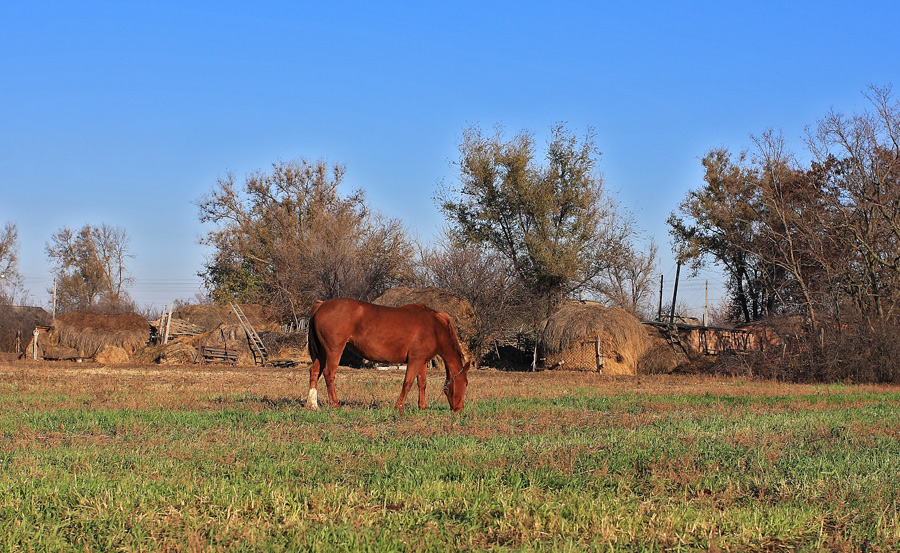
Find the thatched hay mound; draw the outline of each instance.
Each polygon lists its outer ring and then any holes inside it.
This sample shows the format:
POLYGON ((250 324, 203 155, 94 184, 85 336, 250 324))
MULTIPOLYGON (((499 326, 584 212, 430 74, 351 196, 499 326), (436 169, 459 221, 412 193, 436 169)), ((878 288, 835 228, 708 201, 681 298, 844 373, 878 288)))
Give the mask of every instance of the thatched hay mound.
POLYGON ((93 356, 96 362, 106 364, 120 364, 129 362, 129 355, 124 349, 114 346, 102 346, 98 352, 93 356))
MULTIPOLYGON (((410 304, 424 304, 431 309, 447 313, 452 319, 457 332, 464 355, 467 359, 471 359, 472 339, 478 327, 478 322, 473 308, 469 302, 451 292, 442 289, 431 287, 416 289, 399 287, 387 291, 374 301, 375 304, 393 307, 397 307, 410 304)), ((443 361, 438 357, 436 361, 439 367, 443 368, 443 361)))
MULTIPOLYGON (((206 332, 212 331, 222 325, 239 325, 238 319, 231 307, 227 305, 188 305, 175 310, 173 314, 173 319, 179 319, 202 328, 206 332)), ((277 330, 281 327, 264 306, 253 304, 240 304, 241 308, 256 332, 277 330)))
POLYGON ((638 374, 652 374, 671 373, 678 365, 678 360, 673 346, 669 344, 661 334, 659 329, 655 327, 647 325, 643 325, 647 334, 647 347, 638 360, 638 374))
POLYGON ((50 313, 39 307, 19 307, 0 305, 0 351, 15 351, 17 331, 19 335, 19 346, 24 349, 32 339, 32 332, 36 326, 49 325, 51 321, 50 313))
MULTIPOLYGON (((644 325, 634 316, 619 308, 609 308, 595 302, 571 302, 563 305, 560 309, 544 322, 538 336, 538 356, 544 359, 544 366, 571 370, 596 371, 598 358, 602 366, 602 373, 608 375, 633 375, 651 372, 662 372, 661 365, 665 366, 664 351, 658 349, 659 343, 652 339, 644 325)), ((674 367, 674 353, 671 358, 673 364, 668 370, 674 367)))
POLYGON ((468 342, 477 327, 477 321, 474 310, 470 303, 449 291, 431 287, 418 289, 399 287, 387 291, 374 301, 375 304, 386 306, 395 307, 411 304, 422 303, 432 309, 445 312, 452 318, 461 342, 468 342))
POLYGON ((260 333, 260 337, 264 344, 269 354, 269 359, 274 359, 291 360, 298 363, 309 363, 311 360, 308 351, 307 342, 308 336, 306 331, 300 332, 286 333, 276 332, 264 332, 260 333))
POLYGON ((62 358, 71 357, 93 357, 105 346, 120 348, 128 355, 132 355, 139 349, 145 346, 149 339, 150 326, 147 320, 135 313, 108 315, 93 313, 74 312, 59 316, 53 322, 46 336, 42 335, 38 344, 45 348, 45 354, 55 351, 54 357, 62 358), (67 354, 61 355, 62 350, 67 354))

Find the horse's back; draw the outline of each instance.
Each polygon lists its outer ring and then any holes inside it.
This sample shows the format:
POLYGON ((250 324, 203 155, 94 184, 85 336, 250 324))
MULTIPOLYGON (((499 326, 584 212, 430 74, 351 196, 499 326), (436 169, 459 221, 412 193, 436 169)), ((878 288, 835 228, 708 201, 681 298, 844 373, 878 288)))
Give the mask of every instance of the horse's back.
POLYGON ((411 304, 399 307, 382 306, 347 298, 338 298, 325 301, 313 308, 311 325, 320 338, 336 347, 347 343, 356 351, 368 359, 389 362, 403 362, 413 352, 430 357, 436 349, 444 325, 437 313, 423 304, 411 304))
POLYGON ((366 323, 382 324, 386 322, 400 324, 416 319, 423 320, 434 316, 436 312, 427 307, 424 303, 410 304, 399 307, 383 306, 349 298, 336 298, 323 301, 317 299, 313 305, 310 316, 321 319, 328 318, 339 318, 351 321, 360 321, 366 323))

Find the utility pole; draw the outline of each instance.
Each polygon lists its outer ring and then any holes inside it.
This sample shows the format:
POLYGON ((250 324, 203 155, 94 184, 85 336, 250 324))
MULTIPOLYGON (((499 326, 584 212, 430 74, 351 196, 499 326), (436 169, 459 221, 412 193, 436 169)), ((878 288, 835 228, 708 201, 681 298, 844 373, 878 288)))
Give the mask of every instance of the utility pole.
POLYGON ((674 324, 675 310, 677 295, 678 283, 680 276, 680 271, 681 263, 682 262, 678 261, 676 267, 676 273, 674 286, 673 293, 673 297, 671 309, 670 324, 674 324))
POLYGON ((662 322, 662 312, 663 290, 663 283, 664 275, 660 274, 659 302, 658 309, 657 321, 662 322))
POLYGON ((704 327, 708 326, 708 279, 705 282, 705 301, 704 308, 703 325, 704 327))

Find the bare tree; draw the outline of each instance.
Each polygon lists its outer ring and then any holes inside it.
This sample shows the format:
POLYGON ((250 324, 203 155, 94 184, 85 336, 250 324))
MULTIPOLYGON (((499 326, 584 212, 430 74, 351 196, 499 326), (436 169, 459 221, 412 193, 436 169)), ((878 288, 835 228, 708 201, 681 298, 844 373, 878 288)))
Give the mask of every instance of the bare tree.
POLYGON ((0 304, 13 304, 19 296, 24 296, 24 291, 21 282, 21 276, 18 271, 18 255, 19 249, 17 225, 8 221, 0 234, 0 304))
POLYGON ((807 143, 817 162, 827 210, 833 217, 832 233, 841 244, 853 246, 839 265, 843 271, 842 284, 852 297, 857 308, 866 319, 884 322, 897 318, 900 307, 900 101, 893 99, 890 87, 871 87, 866 96, 875 110, 848 116, 832 111, 808 132, 807 143))
POLYGON ((50 242, 46 244, 46 253, 53 264, 57 283, 57 305, 60 312, 80 310, 110 312, 133 310, 134 305, 126 289, 133 281, 126 268, 126 260, 133 257, 128 250, 128 236, 123 228, 103 224, 99 226, 87 225, 77 232, 65 227, 53 234, 50 242))
POLYGON ((759 152, 753 160, 757 168, 755 183, 758 190, 758 202, 752 206, 757 219, 767 222, 759 229, 767 248, 753 252, 758 259, 770 258, 786 277, 774 291, 781 297, 782 304, 802 304, 802 311, 809 319, 813 331, 817 330, 821 319, 819 312, 826 302, 828 273, 822 263, 825 259, 823 248, 830 234, 829 215, 823 208, 821 188, 814 178, 799 168, 792 154, 787 151, 780 135, 768 131, 754 138, 759 152))
POLYGON ((528 293, 505 257, 481 244, 464 244, 454 240, 446 230, 434 246, 420 249, 414 284, 419 287, 435 287, 452 292, 471 303, 475 313, 477 327, 470 339, 472 350, 481 353, 491 342, 505 332, 514 330, 531 321, 532 317, 522 315, 529 307, 528 293))
POLYGON ((330 165, 321 160, 313 163, 302 160, 273 164, 270 173, 257 172, 247 177, 243 185, 237 185, 232 174, 219 180, 214 190, 199 200, 200 220, 216 225, 201 241, 214 249, 201 274, 212 298, 219 303, 232 300, 271 303, 284 313, 305 313, 312 300, 342 296, 371 301, 393 284, 409 277, 412 247, 400 222, 370 211, 361 190, 344 197, 338 191, 346 169, 341 164, 330 165))
POLYGON ((621 308, 641 319, 649 320, 653 311, 654 288, 656 284, 654 278, 657 273, 657 245, 651 241, 644 252, 630 245, 616 263, 610 264, 595 285, 593 292, 607 305, 621 308))

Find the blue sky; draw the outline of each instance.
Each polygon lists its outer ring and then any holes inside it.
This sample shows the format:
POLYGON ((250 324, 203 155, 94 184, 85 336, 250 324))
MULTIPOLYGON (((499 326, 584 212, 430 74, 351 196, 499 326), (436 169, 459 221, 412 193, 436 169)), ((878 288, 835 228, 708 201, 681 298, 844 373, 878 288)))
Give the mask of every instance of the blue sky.
MULTIPOLYGON (((207 252, 197 241, 208 229, 199 223, 196 201, 230 170, 239 178, 281 160, 321 158, 346 165, 345 192, 363 188, 373 208, 400 220, 425 242, 436 236, 444 221, 432 200, 438 180, 453 182, 458 140, 464 127, 502 125, 511 133, 527 128, 542 144, 550 126, 563 121, 576 135, 595 128, 605 184, 660 247, 668 297, 674 273, 665 219, 687 192, 703 184, 700 158, 711 148, 725 146, 736 152, 750 146, 749 136, 775 127, 800 151, 804 129, 833 109, 849 114, 867 107, 862 92, 870 85, 900 84, 900 2, 457 2, 453 3, 297 2, 110 2, 3 2, 0 12, 0 219, 18 224, 21 266, 33 303, 45 304, 52 278, 44 247, 57 229, 103 223, 124 227, 130 236, 132 295, 141 306, 159 306, 199 291, 198 273, 207 252)), ((700 307, 706 278, 717 296, 721 278, 713 270, 682 284, 680 296, 700 307)))

